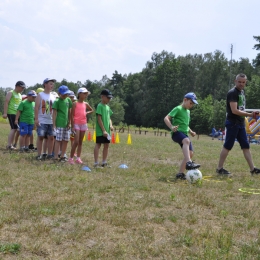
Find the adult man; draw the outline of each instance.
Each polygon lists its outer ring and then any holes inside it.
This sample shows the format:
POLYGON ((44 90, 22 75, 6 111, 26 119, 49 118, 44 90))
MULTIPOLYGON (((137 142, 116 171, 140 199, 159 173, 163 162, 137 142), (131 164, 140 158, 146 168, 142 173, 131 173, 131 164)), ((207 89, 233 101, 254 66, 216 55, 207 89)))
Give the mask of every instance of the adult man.
POLYGON ((15 89, 8 92, 5 99, 4 107, 4 111, 3 118, 8 118, 10 126, 11 126, 11 130, 8 136, 8 142, 7 149, 14 150, 16 149, 13 145, 14 138, 17 131, 18 127, 15 123, 15 118, 17 110, 18 107, 22 100, 21 92, 27 87, 23 81, 18 81, 15 86, 15 89))
POLYGON ((253 116, 253 113, 245 112, 245 103, 244 88, 246 84, 247 79, 246 75, 241 73, 236 76, 235 83, 235 87, 228 91, 227 97, 226 108, 227 114, 225 126, 226 126, 226 135, 225 142, 221 151, 218 166, 216 170, 217 174, 228 176, 232 174, 230 172, 223 168, 224 163, 227 157, 229 152, 232 148, 235 142, 235 138, 239 142, 245 158, 250 168, 251 174, 260 174, 260 169, 256 168, 253 163, 249 144, 246 133, 244 120, 245 116, 253 116))
POLYGON ((42 145, 44 137, 46 135, 48 139, 47 143, 48 151, 47 159, 51 159, 52 158, 52 154, 54 141, 53 133, 52 110, 52 104, 54 103, 55 99, 55 98, 51 93, 54 87, 54 82, 55 84, 56 80, 51 78, 46 78, 43 82, 44 91, 40 92, 37 96, 35 102, 35 124, 37 127, 37 132, 38 136, 37 141, 37 149, 38 155, 36 158, 37 160, 41 160, 42 158, 41 154, 42 150, 42 145))

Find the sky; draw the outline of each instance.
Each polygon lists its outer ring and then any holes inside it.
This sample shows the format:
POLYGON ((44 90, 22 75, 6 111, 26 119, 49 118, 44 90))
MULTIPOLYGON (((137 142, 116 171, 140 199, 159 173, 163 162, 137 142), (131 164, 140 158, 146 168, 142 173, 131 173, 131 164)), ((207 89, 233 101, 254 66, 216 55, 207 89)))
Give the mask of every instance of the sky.
POLYGON ((260 36, 259 21, 260 0, 241 1, 232 0, 94 0, 0 0, 0 88, 13 87, 18 80, 24 81, 27 86, 32 86, 37 83, 42 83, 45 78, 56 78, 59 82, 63 79, 74 82, 80 81, 83 83, 87 80, 101 80, 105 74, 109 79, 116 70, 123 75, 142 71, 154 52, 159 53, 163 51, 173 52, 176 56, 190 54, 203 54, 220 50, 230 60, 230 48, 233 43, 233 59, 237 60, 241 57, 248 58, 251 62, 257 55, 258 51, 254 50, 253 46, 257 43, 252 36, 260 36))

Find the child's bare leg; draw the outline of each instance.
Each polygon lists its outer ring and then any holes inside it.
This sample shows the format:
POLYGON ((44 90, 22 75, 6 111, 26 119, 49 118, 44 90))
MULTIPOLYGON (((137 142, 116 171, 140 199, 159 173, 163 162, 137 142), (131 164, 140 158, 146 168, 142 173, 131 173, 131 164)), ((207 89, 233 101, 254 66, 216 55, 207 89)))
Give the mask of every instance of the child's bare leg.
POLYGON ((94 150, 94 160, 96 165, 98 162, 99 148, 100 150, 101 144, 102 143, 96 143, 94 150))

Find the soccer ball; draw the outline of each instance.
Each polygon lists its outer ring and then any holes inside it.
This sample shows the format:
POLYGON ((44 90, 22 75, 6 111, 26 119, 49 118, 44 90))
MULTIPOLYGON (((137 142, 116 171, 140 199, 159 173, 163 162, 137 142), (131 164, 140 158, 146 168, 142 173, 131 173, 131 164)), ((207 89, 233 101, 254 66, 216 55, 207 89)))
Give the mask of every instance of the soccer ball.
POLYGON ((198 182, 202 180, 202 173, 197 169, 193 169, 195 170, 189 170, 186 174, 186 178, 188 181, 189 182, 193 184, 198 182))

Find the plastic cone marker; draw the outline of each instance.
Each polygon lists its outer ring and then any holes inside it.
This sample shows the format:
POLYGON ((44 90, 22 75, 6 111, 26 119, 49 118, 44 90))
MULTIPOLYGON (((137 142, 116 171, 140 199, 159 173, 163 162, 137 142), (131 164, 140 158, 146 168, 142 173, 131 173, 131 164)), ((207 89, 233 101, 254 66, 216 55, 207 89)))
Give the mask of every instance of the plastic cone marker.
POLYGON ((115 137, 113 132, 112 137, 112 143, 115 144, 115 137))
POLYGON ((83 138, 84 143, 86 140, 86 133, 83 138))
POLYGON ((92 140, 95 142, 96 142, 96 132, 94 131, 92 140))
POLYGON ((119 168, 126 169, 129 167, 125 164, 121 164, 119 167, 119 168))
POLYGON ((116 135, 115 143, 120 143, 119 134, 117 132, 116 135))
POLYGON ((91 169, 87 166, 83 166, 81 169, 85 171, 91 171, 91 169))
POLYGON ((128 134, 127 144, 130 145, 132 144, 131 137, 131 136, 132 135, 128 134))
POLYGON ((88 132, 88 141, 91 141, 91 134, 92 133, 88 132))

